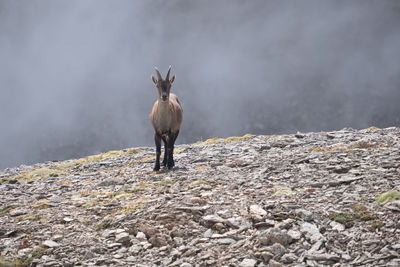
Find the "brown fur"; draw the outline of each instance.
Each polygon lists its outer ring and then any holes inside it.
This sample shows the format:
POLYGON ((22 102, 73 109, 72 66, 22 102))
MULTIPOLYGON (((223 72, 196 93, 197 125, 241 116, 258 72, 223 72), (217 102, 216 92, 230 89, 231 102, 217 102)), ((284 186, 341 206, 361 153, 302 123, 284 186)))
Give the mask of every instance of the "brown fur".
POLYGON ((179 131, 182 122, 183 114, 183 109, 179 101, 178 97, 174 94, 170 93, 167 112, 163 112, 162 104, 164 105, 163 101, 158 100, 154 103, 150 117, 150 121, 152 126, 156 133, 162 135, 166 133, 171 132, 175 133, 179 131))

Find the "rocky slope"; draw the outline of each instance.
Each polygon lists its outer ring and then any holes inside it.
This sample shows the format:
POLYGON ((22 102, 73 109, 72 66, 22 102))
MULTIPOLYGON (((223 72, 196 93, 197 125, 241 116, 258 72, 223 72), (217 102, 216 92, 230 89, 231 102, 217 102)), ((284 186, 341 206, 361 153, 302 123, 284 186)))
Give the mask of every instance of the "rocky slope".
POLYGON ((344 129, 340 131, 277 136, 246 136, 238 138, 212 139, 195 144, 177 146, 175 156, 177 168, 173 171, 152 172, 154 157, 154 147, 111 152, 78 160, 54 162, 3 170, 0 174, 0 266, 242 266, 400 266, 400 201, 400 146, 400 128, 370 128, 363 130, 344 129))

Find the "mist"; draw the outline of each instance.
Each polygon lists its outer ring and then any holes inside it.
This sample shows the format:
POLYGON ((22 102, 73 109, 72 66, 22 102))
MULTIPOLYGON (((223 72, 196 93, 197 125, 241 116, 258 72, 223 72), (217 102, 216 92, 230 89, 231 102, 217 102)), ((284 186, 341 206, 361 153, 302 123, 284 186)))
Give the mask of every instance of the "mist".
POLYGON ((395 0, 269 1, 210 0, 200 1, 173 0, 109 1, 102 0, 68 1, 34 0, 25 1, 1 0, 0 8, 0 168, 51 160, 75 158, 110 150, 141 146, 154 146, 153 132, 148 117, 158 93, 150 78, 156 65, 164 76, 170 64, 176 77, 171 91, 179 96, 184 108, 184 119, 177 143, 188 143, 216 136, 223 137, 248 133, 269 134, 335 130, 347 127, 355 128, 400 126, 400 2, 395 0))

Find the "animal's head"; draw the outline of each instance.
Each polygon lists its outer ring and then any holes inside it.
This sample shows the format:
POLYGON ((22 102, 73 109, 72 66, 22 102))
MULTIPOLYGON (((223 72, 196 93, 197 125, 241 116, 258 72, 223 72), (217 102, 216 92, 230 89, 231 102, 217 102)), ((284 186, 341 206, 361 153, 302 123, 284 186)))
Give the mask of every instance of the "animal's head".
POLYGON ((169 78, 171 67, 170 65, 165 79, 162 78, 160 73, 158 69, 156 67, 155 69, 157 76, 157 80, 153 75, 151 76, 152 80, 156 86, 158 91, 158 99, 162 101, 167 101, 169 98, 171 86, 175 78, 175 75, 173 75, 171 79, 169 78))

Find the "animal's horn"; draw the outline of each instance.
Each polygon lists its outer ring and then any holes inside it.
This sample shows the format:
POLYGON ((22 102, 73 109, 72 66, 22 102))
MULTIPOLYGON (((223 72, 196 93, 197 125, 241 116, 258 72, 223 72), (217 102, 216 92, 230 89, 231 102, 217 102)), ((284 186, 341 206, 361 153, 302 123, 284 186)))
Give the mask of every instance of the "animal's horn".
POLYGON ((170 64, 167 75, 166 76, 166 80, 169 80, 170 70, 171 70, 171 66, 170 64))
POLYGON ((155 70, 159 80, 163 80, 162 79, 161 75, 158 69, 157 68, 156 66, 155 69, 155 70))

